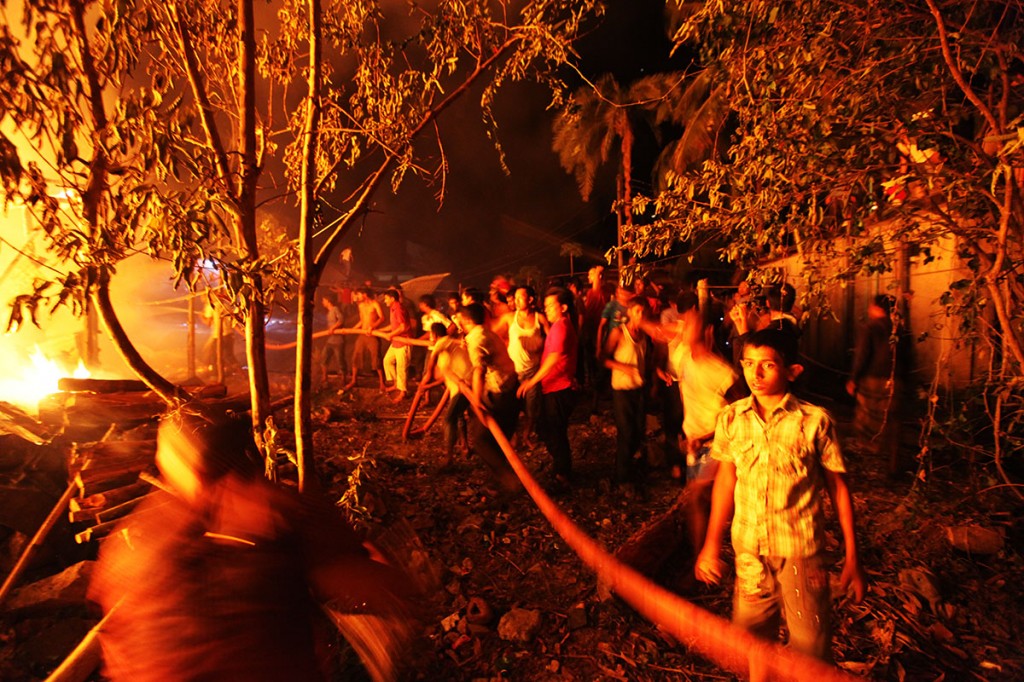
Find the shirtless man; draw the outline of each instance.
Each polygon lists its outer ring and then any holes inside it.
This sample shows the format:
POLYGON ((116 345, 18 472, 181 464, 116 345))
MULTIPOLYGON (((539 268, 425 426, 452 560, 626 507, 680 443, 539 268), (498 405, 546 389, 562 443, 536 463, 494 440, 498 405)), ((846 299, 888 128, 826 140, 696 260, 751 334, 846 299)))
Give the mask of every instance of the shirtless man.
POLYGON ((382 308, 369 289, 361 288, 353 292, 353 300, 357 303, 359 312, 359 323, 353 328, 364 332, 356 337, 352 358, 352 377, 350 381, 343 389, 347 390, 355 386, 361 361, 364 356, 368 356, 371 365, 378 375, 379 383, 379 388, 382 392, 386 390, 383 369, 380 359, 379 340, 371 333, 383 322, 383 313, 382 308))

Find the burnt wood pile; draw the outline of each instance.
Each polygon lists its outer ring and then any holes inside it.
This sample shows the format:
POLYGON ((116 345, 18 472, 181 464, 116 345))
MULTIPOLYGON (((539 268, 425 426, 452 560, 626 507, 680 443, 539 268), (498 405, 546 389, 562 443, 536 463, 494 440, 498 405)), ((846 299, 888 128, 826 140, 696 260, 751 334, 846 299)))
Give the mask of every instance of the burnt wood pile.
MULTIPOLYGON (((69 520, 75 525, 75 541, 84 543, 103 538, 125 517, 131 514, 155 489, 156 422, 166 409, 166 403, 138 380, 62 379, 59 384, 61 392, 48 397, 40 404, 40 421, 52 428, 60 428, 71 445, 66 450, 68 482, 77 488, 68 505, 69 520)), ((224 385, 196 388, 192 395, 206 399, 223 399, 226 394, 224 385)))
POLYGON ((71 498, 69 505, 69 517, 72 523, 86 524, 90 527, 75 534, 76 542, 83 543, 106 536, 121 519, 132 512, 153 490, 150 480, 156 476, 155 459, 156 448, 155 429, 152 438, 141 440, 102 441, 72 446, 68 464, 69 475, 77 487, 77 495, 71 498))
MULTIPOLYGON (((0 432, 41 447, 50 454, 43 456, 60 468, 59 477, 66 470, 69 499, 64 498, 75 539, 80 544, 105 537, 125 517, 131 514, 157 488, 155 459, 157 422, 167 409, 167 403, 138 380, 64 379, 59 382, 60 391, 40 400, 38 420, 10 404, 0 402, 0 432)), ((223 384, 186 388, 191 397, 234 411, 245 411, 249 406, 248 394, 229 396, 223 384)), ((22 527, 16 522, 3 516, 0 520, 8 528, 22 527)), ((29 495, 35 491, 9 488, 29 495)), ((47 490, 37 491, 45 499, 47 490)), ((291 404, 290 397, 279 402, 291 404)))

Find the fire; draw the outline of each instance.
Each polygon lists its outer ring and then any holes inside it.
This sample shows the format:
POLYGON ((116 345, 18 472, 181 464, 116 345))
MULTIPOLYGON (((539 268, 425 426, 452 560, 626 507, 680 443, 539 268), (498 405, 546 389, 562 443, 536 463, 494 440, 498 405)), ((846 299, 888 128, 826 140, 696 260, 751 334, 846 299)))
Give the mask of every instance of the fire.
MULTIPOLYGON (((0 378, 0 399, 13 404, 31 413, 36 413, 39 401, 46 396, 58 392, 58 381, 69 374, 56 362, 48 357, 36 346, 27 363, 10 358, 13 369, 7 372, 7 376, 0 378)), ((74 378, 88 378, 91 374, 80 360, 78 366, 73 373, 74 378)))

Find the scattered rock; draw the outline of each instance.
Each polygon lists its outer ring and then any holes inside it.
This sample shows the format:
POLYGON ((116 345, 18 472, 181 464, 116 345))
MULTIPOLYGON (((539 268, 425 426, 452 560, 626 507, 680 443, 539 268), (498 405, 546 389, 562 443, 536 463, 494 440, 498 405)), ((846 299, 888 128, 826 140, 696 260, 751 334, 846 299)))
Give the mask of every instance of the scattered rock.
POLYGON ((588 622, 585 604, 581 602, 573 606, 568 613, 567 623, 570 630, 577 630, 583 627, 587 626, 588 622))
POLYGON ((528 642, 534 640, 541 625, 541 612, 534 610, 514 608, 501 617, 498 627, 498 633, 501 639, 508 641, 528 642))
POLYGON ((470 623, 478 625, 488 625, 493 619, 494 615, 493 611, 486 601, 480 597, 473 597, 468 600, 466 611, 466 618, 470 623))
POLYGON ((946 527, 946 535, 951 545, 956 549, 973 554, 989 555, 998 553, 1004 547, 1004 536, 999 530, 972 525, 946 527))
POLYGON ((86 593, 94 565, 94 561, 82 561, 67 568, 61 572, 17 589, 12 595, 6 606, 11 610, 34 611, 43 611, 83 605, 86 600, 86 593))
POLYGON ((448 632, 456 628, 458 624, 461 616, 457 613, 452 613, 452 614, 441 620, 442 629, 446 632, 448 632))
POLYGON ((461 521, 456 529, 460 533, 472 530, 480 531, 484 524, 484 518, 480 515, 476 514, 472 514, 461 521))
POLYGON ((926 630, 936 641, 948 644, 954 642, 956 638, 952 631, 951 631, 941 623, 937 622, 930 625, 926 630))

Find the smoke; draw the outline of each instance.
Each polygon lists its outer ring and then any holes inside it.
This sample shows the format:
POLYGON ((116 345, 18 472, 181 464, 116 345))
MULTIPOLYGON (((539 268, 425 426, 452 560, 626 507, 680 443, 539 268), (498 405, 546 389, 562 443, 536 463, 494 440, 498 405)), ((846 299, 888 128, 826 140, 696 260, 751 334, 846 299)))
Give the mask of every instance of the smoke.
MULTIPOLYGON (((159 372, 172 379, 183 379, 187 374, 188 340, 188 292, 173 289, 173 272, 170 264, 139 254, 120 262, 111 283, 111 300, 122 324, 144 358, 159 372)), ((76 317, 68 307, 52 309, 54 298, 41 302, 36 315, 37 327, 27 316, 21 325, 0 337, 0 356, 5 362, 8 375, 17 374, 22 367, 37 375, 39 371, 31 361, 36 349, 54 364, 57 376, 71 376, 85 355, 87 327, 85 317, 76 317)), ((24 206, 12 203, 0 215, 0 300, 4 304, 3 317, 5 327, 15 298, 30 292, 37 280, 54 277, 63 268, 46 251, 43 236, 24 206)), ((95 378, 134 378, 134 373, 126 366, 119 353, 100 327, 97 334, 99 364, 89 368, 95 378)), ((1 399, 25 404, 19 393, 28 392, 28 387, 16 389, 9 387, 1 399)), ((197 346, 201 347, 209 335, 209 329, 200 322, 197 326, 197 346)), ((201 297, 197 302, 197 312, 201 313, 205 302, 201 297)))

